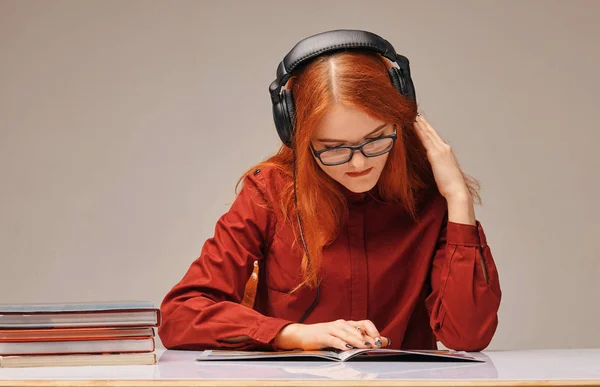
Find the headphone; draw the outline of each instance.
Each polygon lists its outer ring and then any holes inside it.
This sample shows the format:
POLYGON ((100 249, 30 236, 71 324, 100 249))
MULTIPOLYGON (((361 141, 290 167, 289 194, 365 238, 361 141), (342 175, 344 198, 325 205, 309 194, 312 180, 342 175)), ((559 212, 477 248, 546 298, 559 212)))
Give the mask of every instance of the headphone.
MULTIPOLYGON (((380 54, 399 67, 388 68, 388 73, 393 86, 403 95, 416 103, 416 96, 413 83, 410 74, 409 62, 407 58, 396 53, 394 48, 388 41, 373 33, 360 30, 332 30, 307 37, 296 44, 277 66, 276 79, 268 86, 273 106, 273 115, 277 132, 283 144, 292 149, 296 123, 295 108, 292 91, 283 89, 295 70, 322 55, 345 50, 352 50, 373 51, 380 54)), ((302 227, 302 223, 298 209, 296 183, 296 164, 294 156, 293 173, 294 203, 302 244, 310 265, 310 255, 306 244, 302 227)), ((320 297, 320 285, 318 285, 316 297, 311 305, 298 322, 302 323, 316 306, 320 297)))
POLYGON ((310 36, 297 43, 288 53, 278 65, 276 73, 276 79, 269 85, 269 91, 273 107, 273 116, 277 132, 282 142, 288 147, 292 147, 296 125, 296 117, 294 101, 292 91, 283 89, 295 70, 319 56, 339 51, 351 50, 372 51, 380 54, 399 67, 388 68, 388 73, 393 86, 403 95, 416 102, 416 96, 414 86, 410 74, 409 60, 404 56, 397 54, 394 48, 388 41, 373 33, 360 30, 341 29, 328 31, 310 36))

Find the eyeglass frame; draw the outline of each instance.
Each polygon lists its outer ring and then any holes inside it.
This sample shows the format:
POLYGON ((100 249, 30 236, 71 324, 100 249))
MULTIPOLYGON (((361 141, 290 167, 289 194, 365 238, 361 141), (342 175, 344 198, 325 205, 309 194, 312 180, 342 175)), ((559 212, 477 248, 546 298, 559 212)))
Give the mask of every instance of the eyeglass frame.
POLYGON ((313 145, 311 140, 310 146, 314 156, 318 158, 321 163, 326 166, 335 166, 344 164, 350 162, 352 159, 356 150, 360 150, 364 157, 377 157, 385 154, 390 152, 393 148, 397 139, 397 133, 396 129, 397 125, 395 123, 393 126, 394 130, 392 134, 370 139, 360 144, 354 146, 350 145, 342 145, 330 148, 320 149, 322 150, 316 150, 313 145), (352 151, 348 160, 341 162, 332 164, 323 162, 321 158, 321 153, 338 149, 349 149, 352 151), (369 155, 365 154, 363 147, 370 143, 381 140, 390 138, 392 139, 392 143, 391 147, 387 150, 378 154, 374 155, 369 155))

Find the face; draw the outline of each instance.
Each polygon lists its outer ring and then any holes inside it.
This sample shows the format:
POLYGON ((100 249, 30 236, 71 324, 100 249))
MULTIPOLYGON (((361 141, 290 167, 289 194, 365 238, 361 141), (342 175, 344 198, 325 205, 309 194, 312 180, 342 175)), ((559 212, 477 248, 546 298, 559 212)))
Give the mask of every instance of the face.
MULTIPOLYGON (((317 151, 342 145, 358 145, 368 140, 393 133, 393 125, 377 120, 358 109, 340 104, 336 104, 325 116, 320 126, 313 137, 312 142, 313 147, 317 151)), ((374 157, 366 157, 357 149, 348 163, 332 166, 324 165, 315 157, 317 163, 326 174, 352 192, 361 193, 371 190, 376 184, 386 163, 389 153, 374 157)))

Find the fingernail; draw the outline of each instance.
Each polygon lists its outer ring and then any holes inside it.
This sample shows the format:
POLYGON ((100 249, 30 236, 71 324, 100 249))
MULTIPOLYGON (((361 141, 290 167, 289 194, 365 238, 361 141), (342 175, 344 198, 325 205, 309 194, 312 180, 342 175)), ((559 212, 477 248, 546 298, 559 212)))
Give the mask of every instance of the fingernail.
POLYGON ((372 346, 373 345, 369 342, 365 342, 364 345, 368 346, 372 346))
POLYGON ((354 347, 352 345, 348 344, 344 345, 348 348, 352 349, 354 347))
POLYGON ((375 341, 375 344, 377 347, 381 347, 382 346, 382 342, 380 338, 377 338, 375 341))

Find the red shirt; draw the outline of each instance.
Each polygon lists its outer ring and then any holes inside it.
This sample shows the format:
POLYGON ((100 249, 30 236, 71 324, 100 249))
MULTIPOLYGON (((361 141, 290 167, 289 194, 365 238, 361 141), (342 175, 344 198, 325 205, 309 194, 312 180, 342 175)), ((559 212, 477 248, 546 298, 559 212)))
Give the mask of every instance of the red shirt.
MULTIPOLYGON (((418 211, 418 222, 414 221, 401 205, 382 202, 373 194, 347 194, 349 216, 334 242, 323 250, 321 273, 321 291, 319 301, 304 323, 330 322, 339 319, 372 321, 383 336, 392 338, 392 348, 417 349, 435 349, 437 340, 453 350, 479 351, 488 345, 496 329, 501 293, 497 271, 481 223, 476 226, 447 222, 447 201, 435 190, 426 191, 418 211)), ((279 212, 270 211, 256 202, 267 200, 273 208, 279 208, 278 193, 285 178, 273 168, 266 168, 246 178, 242 190, 229 210, 217 221, 214 236, 206 241, 199 256, 192 264, 183 278, 165 297, 161 306, 163 321, 157 332, 166 348, 183 349, 229 348, 251 349, 272 347, 274 338, 285 325, 298 321, 315 300, 316 290, 304 287, 292 294, 287 293, 300 283, 302 248, 295 241, 292 229, 279 212), (256 260, 261 267, 254 309, 241 304, 245 288, 256 260), (246 340, 234 343, 223 340, 245 336, 246 340)))

